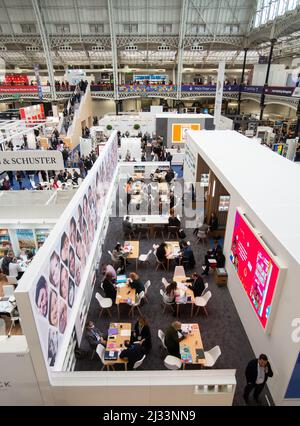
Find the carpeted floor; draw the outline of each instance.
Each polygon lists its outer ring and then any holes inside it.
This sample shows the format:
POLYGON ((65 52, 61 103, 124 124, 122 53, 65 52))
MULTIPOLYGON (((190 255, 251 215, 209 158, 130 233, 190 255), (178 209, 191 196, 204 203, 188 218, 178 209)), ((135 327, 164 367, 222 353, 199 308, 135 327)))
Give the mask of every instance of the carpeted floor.
MULTIPOLYGON (((213 276, 209 276, 207 280, 209 284, 209 290, 213 293, 208 305, 208 319, 200 312, 199 316, 193 318, 192 321, 199 323, 204 349, 208 350, 216 345, 220 346, 222 353, 215 366, 218 369, 236 369, 237 388, 234 400, 234 405, 245 405, 242 395, 245 384, 244 370, 249 360, 253 359, 254 355, 230 295, 226 287, 218 287, 214 282, 213 276)), ((148 293, 149 304, 146 303, 140 308, 148 320, 152 331, 152 349, 142 365, 145 370, 154 370, 165 369, 163 362, 165 354, 162 349, 157 333, 158 329, 165 330, 175 318, 167 309, 163 315, 160 300, 159 288, 162 288, 161 280, 164 276, 168 281, 173 277, 174 265, 170 268, 169 274, 162 270, 155 271, 155 260, 154 255, 151 259, 151 266, 139 266, 138 273, 143 281, 152 280, 148 293)), ((112 250, 117 241, 123 242, 121 218, 112 218, 110 223, 101 261, 109 263, 110 258, 106 250, 112 250)), ((111 319, 105 313, 100 320, 98 317, 99 313, 98 303, 93 295, 89 311, 88 318, 93 320, 98 328, 102 331, 107 331, 111 319)), ((187 238, 191 243, 196 259, 195 271, 202 272, 201 268, 204 255, 209 246, 209 241, 206 247, 196 242, 191 230, 186 230, 187 238)), ((75 371, 90 371, 101 370, 102 365, 96 354, 92 361, 89 357, 82 360, 77 360, 75 371)), ((145 239, 140 241, 140 254, 147 253, 152 247, 155 242, 162 242, 161 238, 149 240, 145 239)), ((190 306, 181 305, 180 321, 191 323, 190 306)), ((120 321, 135 323, 135 319, 129 319, 128 314, 129 308, 122 304, 120 321)), ((112 311, 113 316, 112 321, 117 321, 117 309, 114 305, 112 311)), ((80 348, 88 350, 89 346, 84 338, 80 348)), ((128 272, 135 270, 135 260, 128 266, 128 272)), ((267 406, 267 401, 262 394, 262 404, 267 406)), ((94 293, 100 289, 98 281, 95 286, 94 293)), ((269 401, 273 401, 267 390, 269 401)), ((187 270, 187 274, 192 272, 187 270)))

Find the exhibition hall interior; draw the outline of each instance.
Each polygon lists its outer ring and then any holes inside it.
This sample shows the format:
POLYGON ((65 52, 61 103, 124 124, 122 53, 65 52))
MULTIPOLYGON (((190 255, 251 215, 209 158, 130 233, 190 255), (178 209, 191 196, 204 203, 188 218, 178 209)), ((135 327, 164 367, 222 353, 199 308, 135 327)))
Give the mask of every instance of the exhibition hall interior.
POLYGON ((300 320, 299 303, 300 247, 300 194, 298 185, 300 174, 300 0, 40 0, 0 1, 0 382, 11 383, 0 395, 0 406, 160 406, 300 406, 300 320))

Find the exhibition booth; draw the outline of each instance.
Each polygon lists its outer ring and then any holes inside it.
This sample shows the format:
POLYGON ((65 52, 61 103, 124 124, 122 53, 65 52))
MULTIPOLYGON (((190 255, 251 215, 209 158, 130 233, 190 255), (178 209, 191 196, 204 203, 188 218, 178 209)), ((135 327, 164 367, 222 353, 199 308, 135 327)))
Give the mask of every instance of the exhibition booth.
POLYGON ((299 383, 299 359, 300 341, 298 337, 299 311, 298 299, 300 294, 298 278, 300 272, 299 229, 300 198, 299 189, 293 185, 286 185, 286 182, 297 182, 300 177, 299 167, 255 141, 232 131, 205 131, 201 132, 189 131, 186 149, 187 155, 185 161, 185 179, 203 182, 207 185, 209 208, 219 216, 219 222, 226 226, 224 249, 229 290, 255 355, 266 352, 275 375, 268 382, 268 386, 276 405, 299 405, 300 392, 299 383), (222 219, 225 207, 227 219, 222 219), (288 213, 288 218, 283 223, 283 219, 288 213))
POLYGON ((1 258, 6 250, 12 250, 15 256, 19 256, 21 250, 29 249, 35 252, 41 247, 55 224, 74 195, 76 191, 5 191, 1 192, 0 199, 1 208, 0 211, 0 256, 1 258))
MULTIPOLYGON (((236 385, 235 370, 230 369, 226 370, 218 369, 186 371, 114 371, 110 372, 90 371, 74 371, 75 363, 74 349, 81 341, 95 282, 96 273, 111 214, 115 206, 115 201, 120 175, 133 171, 124 169, 118 174, 117 136, 115 131, 104 147, 92 169, 64 211, 44 244, 34 258, 30 267, 21 280, 15 293, 22 322, 22 329, 27 339, 28 349, 23 341, 19 343, 16 335, 10 346, 11 366, 18 361, 18 377, 11 368, 3 369, 7 358, 3 342, 0 348, 1 378, 15 383, 17 388, 26 385, 29 390, 25 396, 18 392, 16 400, 13 390, 7 392, 15 397, 10 400, 7 396, 7 404, 30 404, 30 398, 35 404, 48 405, 130 405, 133 400, 142 405, 232 405, 236 385), (23 367, 35 372, 30 379, 26 371, 22 376, 20 365, 22 361, 19 355, 25 353, 23 367), (39 302, 39 294, 41 290, 47 294, 47 303, 42 306, 39 302), (38 388, 40 395, 35 395, 38 388)), ((126 168, 128 164, 120 164, 121 168, 126 168)))
POLYGON ((187 130, 202 130, 204 129, 209 130, 214 130, 213 117, 208 114, 175 114, 163 113, 156 115, 156 134, 163 137, 163 142, 166 147, 170 148, 174 145, 184 147, 187 139, 187 130))

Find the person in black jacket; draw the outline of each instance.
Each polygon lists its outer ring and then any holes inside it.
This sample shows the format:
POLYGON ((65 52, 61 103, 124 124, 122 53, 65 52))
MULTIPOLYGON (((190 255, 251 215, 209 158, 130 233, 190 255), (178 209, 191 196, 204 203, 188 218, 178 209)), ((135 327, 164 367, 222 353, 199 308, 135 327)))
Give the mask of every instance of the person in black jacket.
POLYGON ((142 359, 144 355, 144 351, 143 350, 142 345, 139 341, 139 343, 130 344, 130 340, 126 340, 124 344, 125 348, 120 354, 119 356, 121 359, 125 359, 129 360, 127 366, 128 370, 132 370, 135 363, 136 362, 142 359))
POLYGON ((273 376, 273 372, 267 357, 265 354, 261 354, 258 359, 251 360, 248 364, 245 372, 247 383, 244 390, 244 398, 246 403, 248 403, 249 394, 254 388, 254 400, 260 405, 259 396, 263 389, 266 383, 268 378, 273 376))
POLYGON ((114 285, 113 278, 112 274, 109 272, 107 273, 106 274, 104 280, 102 284, 105 295, 106 298, 110 298, 112 301, 114 303, 116 299, 116 290, 114 285))
POLYGON ((141 342, 144 353, 148 354, 152 346, 151 337, 151 333, 150 328, 145 317, 141 316, 139 316, 137 321, 134 327, 134 330, 131 337, 131 343, 133 343, 137 341, 141 342))
POLYGON ((93 321, 87 321, 86 326, 86 338, 92 349, 96 349, 96 348, 98 344, 103 344, 101 345, 106 346, 107 340, 107 335, 106 335, 97 329, 94 324, 93 321))
POLYGON ((187 279, 186 282, 190 282, 193 284, 189 286, 192 290, 194 294, 194 297, 200 297, 202 294, 205 288, 203 279, 202 278, 198 273, 194 272, 191 279, 187 279))

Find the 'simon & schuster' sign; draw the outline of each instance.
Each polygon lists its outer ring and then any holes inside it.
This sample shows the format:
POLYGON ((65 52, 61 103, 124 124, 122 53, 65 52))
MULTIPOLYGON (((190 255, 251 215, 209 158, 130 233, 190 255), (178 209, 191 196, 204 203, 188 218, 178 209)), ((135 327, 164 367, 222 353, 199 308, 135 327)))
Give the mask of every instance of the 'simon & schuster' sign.
POLYGON ((8 171, 37 170, 60 170, 64 169, 64 166, 62 154, 60 151, 32 150, 21 150, 19 151, 0 151, 0 172, 8 171))

